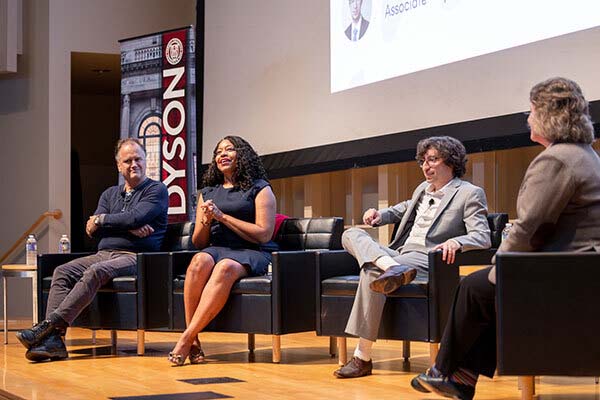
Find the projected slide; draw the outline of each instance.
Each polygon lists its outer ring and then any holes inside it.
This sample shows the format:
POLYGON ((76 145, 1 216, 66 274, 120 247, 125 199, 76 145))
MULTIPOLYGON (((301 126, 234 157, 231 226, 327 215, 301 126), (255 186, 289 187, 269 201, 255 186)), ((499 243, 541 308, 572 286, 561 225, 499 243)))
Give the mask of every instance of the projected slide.
POLYGON ((330 5, 331 92, 336 92, 465 59, 593 27, 600 25, 600 1, 596 0, 387 0, 331 0, 330 5))

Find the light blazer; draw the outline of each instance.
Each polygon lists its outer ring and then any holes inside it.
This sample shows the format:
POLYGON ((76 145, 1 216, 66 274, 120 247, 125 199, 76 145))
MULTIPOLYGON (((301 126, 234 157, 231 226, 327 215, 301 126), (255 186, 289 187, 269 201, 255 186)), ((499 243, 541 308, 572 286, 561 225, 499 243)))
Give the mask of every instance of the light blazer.
MULTIPOLYGON (((587 251, 594 250, 600 253, 600 158, 590 145, 582 144, 557 143, 548 147, 533 160, 527 170, 519 191, 517 202, 517 218, 506 240, 501 245, 498 252, 515 251, 587 251)), ((495 267, 490 271, 490 281, 495 282, 495 267)))
MULTIPOLYGON (((455 177, 444 190, 445 192, 425 239, 427 249, 431 249, 449 239, 453 239, 460 243, 463 251, 489 248, 491 245, 489 225, 487 219, 487 203, 484 191, 479 187, 455 177)), ((416 189, 411 199, 400 203, 392 207, 380 210, 381 220, 380 225, 400 222, 399 228, 389 247, 400 251, 412 226, 411 219, 413 219, 421 197, 429 184, 423 181, 416 189)))

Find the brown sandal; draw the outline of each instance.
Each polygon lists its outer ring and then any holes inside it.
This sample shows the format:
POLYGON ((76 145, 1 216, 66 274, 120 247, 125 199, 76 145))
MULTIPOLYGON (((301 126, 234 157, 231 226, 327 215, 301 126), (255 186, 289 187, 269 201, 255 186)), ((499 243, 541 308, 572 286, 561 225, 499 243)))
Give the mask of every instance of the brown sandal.
POLYGON ((191 350, 190 348, 189 358, 190 364, 197 364, 204 363, 205 361, 205 355, 203 351, 200 347, 196 345, 192 345, 191 350))

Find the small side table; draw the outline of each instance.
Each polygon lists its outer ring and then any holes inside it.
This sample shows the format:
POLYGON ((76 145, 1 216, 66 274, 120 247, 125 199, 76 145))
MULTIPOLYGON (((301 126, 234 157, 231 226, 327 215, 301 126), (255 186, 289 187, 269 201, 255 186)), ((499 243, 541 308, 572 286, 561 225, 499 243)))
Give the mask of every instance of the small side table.
POLYGON ((33 319, 34 324, 38 322, 37 297, 37 266, 21 264, 8 264, 6 265, 2 265, 1 271, 3 286, 3 298, 4 314, 3 318, 4 338, 4 344, 8 344, 7 298, 7 278, 11 277, 24 278, 31 278, 32 280, 33 319))

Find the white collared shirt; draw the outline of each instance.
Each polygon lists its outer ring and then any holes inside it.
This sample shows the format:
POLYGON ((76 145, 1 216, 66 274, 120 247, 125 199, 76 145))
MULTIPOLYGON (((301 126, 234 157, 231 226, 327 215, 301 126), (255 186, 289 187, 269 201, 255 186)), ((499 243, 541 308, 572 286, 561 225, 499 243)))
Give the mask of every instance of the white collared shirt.
POLYGON ((454 180, 450 180, 446 185, 437 191, 433 191, 433 187, 430 185, 426 188, 422 196, 416 211, 416 217, 408 237, 404 245, 410 244, 425 247, 426 247, 426 235, 431 226, 436 213, 448 186, 454 180))

